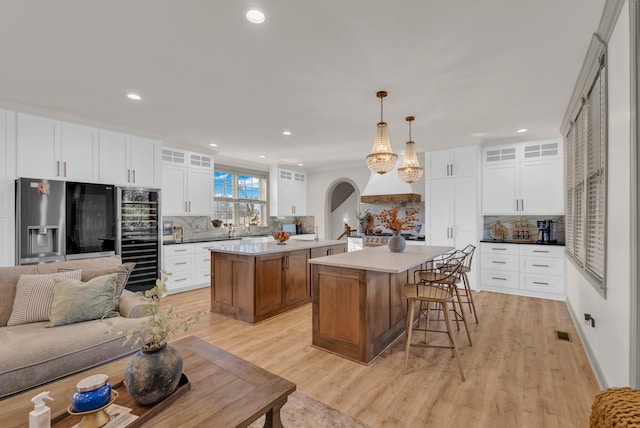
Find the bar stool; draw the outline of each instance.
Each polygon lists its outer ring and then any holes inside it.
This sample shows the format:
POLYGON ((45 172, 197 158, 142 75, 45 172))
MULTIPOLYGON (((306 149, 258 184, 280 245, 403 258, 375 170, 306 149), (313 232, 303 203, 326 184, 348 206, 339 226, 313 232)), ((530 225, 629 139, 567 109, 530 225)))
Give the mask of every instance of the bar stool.
POLYGON ((471 271, 471 265, 473 257, 476 247, 470 244, 460 251, 465 254, 465 258, 463 262, 463 266, 461 271, 461 275, 464 286, 464 293, 459 295, 461 304, 464 303, 469 306, 469 312, 473 313, 477 325, 478 323, 478 318, 472 292, 470 286, 468 276, 467 274, 471 271))
POLYGON ((455 337, 453 333, 449 312, 449 304, 453 305, 456 285, 460 278, 464 255, 454 254, 433 264, 434 268, 414 271, 414 283, 405 284, 404 293, 408 303, 408 308, 405 343, 405 356, 404 373, 406 374, 409 352, 413 330, 425 331, 425 342, 412 345, 416 346, 451 349, 452 356, 456 358, 461 377, 465 380, 463 369, 455 337), (444 316, 446 330, 429 329, 429 313, 431 304, 435 304, 435 309, 441 309, 444 316), (426 343, 427 332, 447 333, 450 346, 438 345, 430 345, 426 343), (420 328, 420 309, 416 327, 414 327, 415 309, 419 301, 422 309, 422 303, 426 303, 425 318, 425 329, 420 328))

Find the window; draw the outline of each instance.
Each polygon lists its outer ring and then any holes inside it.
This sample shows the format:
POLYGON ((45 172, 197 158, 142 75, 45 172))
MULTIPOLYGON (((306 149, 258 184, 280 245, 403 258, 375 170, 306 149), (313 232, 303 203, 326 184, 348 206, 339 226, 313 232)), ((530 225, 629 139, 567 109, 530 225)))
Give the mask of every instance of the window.
POLYGON ((606 241, 606 136, 606 76, 605 57, 603 53, 600 58, 595 77, 585 96, 581 100, 581 105, 575 118, 571 123, 565 138, 566 202, 566 250, 569 257, 604 297, 605 293, 606 241))
POLYGON ((230 223, 234 225, 247 225, 251 224, 266 225, 267 197, 266 193, 267 181, 267 173, 258 171, 241 170, 235 168, 220 166, 214 171, 214 218, 220 219, 225 223, 230 223))

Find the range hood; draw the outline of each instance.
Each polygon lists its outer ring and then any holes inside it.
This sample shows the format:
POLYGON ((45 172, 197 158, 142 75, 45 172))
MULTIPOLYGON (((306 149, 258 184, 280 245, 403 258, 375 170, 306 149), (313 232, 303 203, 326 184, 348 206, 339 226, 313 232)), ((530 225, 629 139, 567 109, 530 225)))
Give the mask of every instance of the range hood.
POLYGON ((421 202, 421 195, 414 193, 410 184, 402 181, 397 173, 397 168, 387 173, 381 175, 373 171, 365 188, 361 195, 361 203, 388 203, 411 202, 421 202))

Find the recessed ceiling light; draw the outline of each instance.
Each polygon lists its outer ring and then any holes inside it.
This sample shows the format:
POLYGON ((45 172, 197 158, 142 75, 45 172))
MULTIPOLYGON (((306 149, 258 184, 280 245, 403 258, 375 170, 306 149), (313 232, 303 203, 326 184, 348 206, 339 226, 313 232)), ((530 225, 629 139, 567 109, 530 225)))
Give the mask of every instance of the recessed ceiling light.
POLYGON ((299 163, 296 165, 300 166, 303 166, 303 163, 299 163))
POLYGON ((286 136, 290 136, 292 134, 291 131, 286 130, 281 133, 286 136))
POLYGON ((127 96, 129 99, 137 101, 139 101, 143 98, 141 96, 135 93, 128 93, 127 96))
POLYGON ((212 147, 216 147, 219 146, 215 143, 210 143, 209 145, 212 147))
POLYGON ((256 24, 260 24, 264 22, 265 21, 265 17, 264 13, 259 10, 255 9, 250 9, 252 10, 247 11, 246 16, 247 20, 252 23, 256 24))
POLYGON ((259 155, 259 157, 265 159, 263 158, 267 158, 267 156, 265 155, 259 155))
POLYGON ((517 132, 518 133, 524 133, 528 131, 528 129, 524 128, 520 128, 522 129, 518 129, 517 132))

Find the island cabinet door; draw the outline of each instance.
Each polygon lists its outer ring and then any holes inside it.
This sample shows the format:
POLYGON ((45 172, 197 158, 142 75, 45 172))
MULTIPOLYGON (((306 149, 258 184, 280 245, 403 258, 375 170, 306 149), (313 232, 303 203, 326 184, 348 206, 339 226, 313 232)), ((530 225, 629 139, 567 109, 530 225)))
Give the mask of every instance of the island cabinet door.
POLYGON ((284 300, 284 296, 285 256, 281 253, 261 256, 256 257, 255 274, 255 306, 256 318, 282 308, 284 300))
POLYGON ((310 299, 310 286, 308 265, 309 251, 304 250, 290 252, 286 254, 284 262, 285 270, 285 304, 288 305, 310 299))
POLYGON ((254 270, 252 257, 227 254, 212 253, 211 262, 211 298, 212 310, 248 322, 254 322, 253 315, 253 290, 251 286, 254 280, 253 275, 254 270))

